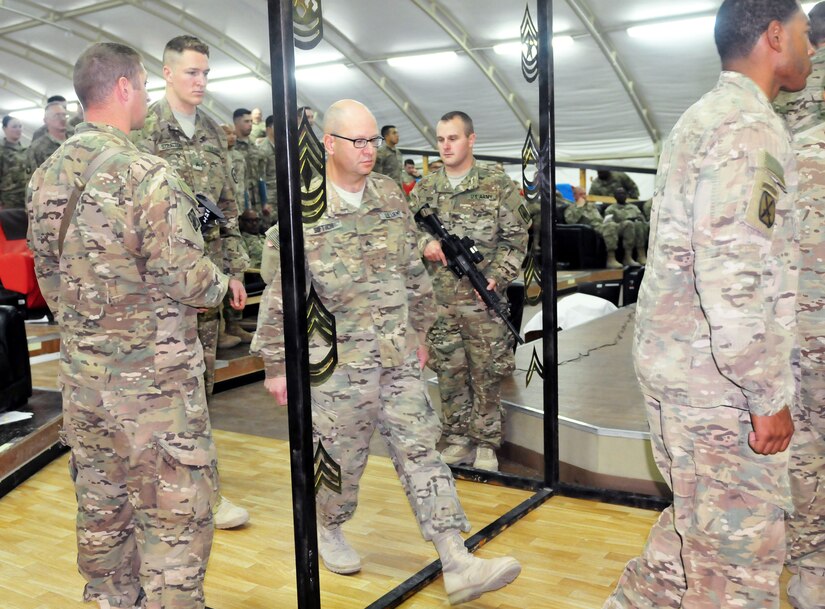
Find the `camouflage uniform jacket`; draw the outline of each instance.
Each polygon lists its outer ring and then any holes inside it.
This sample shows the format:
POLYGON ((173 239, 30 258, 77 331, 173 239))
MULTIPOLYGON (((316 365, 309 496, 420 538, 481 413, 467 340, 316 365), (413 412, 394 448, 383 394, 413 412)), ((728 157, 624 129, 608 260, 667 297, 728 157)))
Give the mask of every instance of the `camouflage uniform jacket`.
POLYGON ((260 269, 265 239, 264 235, 241 232, 245 248, 249 257, 251 267, 260 269))
POLYGON ((165 97, 150 106, 144 127, 141 131, 134 132, 129 136, 139 148, 161 157, 171 165, 193 192, 205 195, 215 202, 226 217, 227 223, 219 228, 215 227, 203 236, 206 243, 222 238, 222 271, 240 279, 248 263, 243 247, 237 220, 238 210, 228 173, 227 151, 228 147, 225 134, 216 122, 198 110, 195 122, 195 131, 191 140, 183 132, 169 105, 165 97))
POLYGON ((250 142, 257 145, 261 139, 266 137, 266 128, 265 123, 266 122, 262 121, 258 123, 253 123, 252 129, 250 133, 249 138, 250 142))
POLYGON ((605 221, 595 203, 589 201, 580 206, 574 203, 567 205, 564 210, 564 219, 566 224, 582 224, 593 227, 600 226, 605 221))
MULTIPOLYGON (((435 303, 430 280, 422 264, 415 240, 415 228, 408 204, 396 184, 386 176, 372 172, 367 178, 363 199, 357 211, 342 202, 333 187, 327 191, 327 208, 323 218, 312 224, 303 224, 308 278, 324 305, 335 318, 339 364, 358 369, 401 366, 409 354, 423 344, 426 333, 435 319, 435 303)), ((273 226, 268 232, 262 267, 276 269, 273 277, 262 270, 262 276, 268 282, 261 305, 262 311, 252 350, 264 358, 267 377, 284 376, 285 370, 283 315, 277 229, 273 226)), ((329 350, 329 346, 314 332, 309 337, 310 361, 319 361, 329 350)))
POLYGON ((656 179, 648 261, 637 305, 634 360, 643 393, 663 402, 698 407, 727 406, 747 410, 756 415, 772 415, 793 402, 794 388, 791 359, 795 341, 795 308, 799 261, 798 230, 793 210, 798 178, 789 134, 760 88, 743 74, 723 71, 716 87, 690 108, 676 124, 663 151, 656 179))
POLYGON ((638 186, 626 173, 617 171, 611 171, 610 179, 606 180, 602 180, 597 177, 591 183, 589 194, 600 196, 608 196, 613 197, 616 189, 622 188, 626 191, 628 199, 639 199, 639 193, 638 186))
POLYGON ((13 144, 4 138, 3 146, 0 150, 0 204, 6 208, 25 208, 26 187, 29 177, 28 164, 26 150, 20 143, 13 144))
POLYGON ((260 179, 263 179, 263 161, 258 148, 251 139, 244 140, 238 139, 235 144, 234 149, 244 155, 246 164, 245 177, 246 184, 245 186, 250 206, 260 207, 262 203, 258 184, 260 179))
POLYGON ((377 151, 374 171, 390 177, 401 187, 402 185, 403 159, 400 150, 391 148, 384 143, 377 151))
POLYGON ((774 102, 774 108, 786 121, 789 127, 794 134, 812 127, 825 120, 825 101, 823 101, 823 90, 825 90, 825 47, 821 47, 812 58, 812 71, 808 78, 806 87, 801 91, 793 93, 787 92, 780 92, 774 102))
POLYGON ((606 221, 621 222, 629 220, 636 221, 644 221, 645 219, 643 214, 637 205, 630 203, 621 204, 615 203, 609 206, 605 211, 604 217, 606 221), (612 219, 607 219, 612 215, 612 219))
MULTIPOLYGON (((36 131, 32 134, 31 141, 32 143, 44 136, 47 135, 47 126, 43 124, 35 130, 36 131)), ((73 124, 70 120, 67 124, 67 128, 66 133, 67 138, 74 134, 75 128, 82 120, 78 122, 73 124)))
POLYGON ((47 133, 45 135, 33 141, 27 151, 29 169, 29 173, 32 173, 61 146, 62 142, 55 139, 51 134, 47 133))
POLYGON ((61 329, 61 380, 96 389, 156 387, 160 382, 182 380, 202 375, 204 368, 202 349, 197 334, 197 308, 218 305, 227 289, 228 279, 205 256, 193 195, 165 161, 139 151, 119 129, 98 123, 82 123, 73 137, 32 176, 28 197, 29 244, 34 253, 38 282, 50 307, 56 312, 61 329), (58 252, 58 233, 65 206, 77 180, 98 154, 111 146, 127 149, 108 160, 86 185, 66 234, 62 258, 58 252))
POLYGON ((257 143, 259 154, 262 161, 261 163, 262 175, 265 181, 267 194, 267 206, 273 209, 277 208, 277 187, 275 161, 275 149, 274 145, 267 137, 257 143))
MULTIPOLYGON (((526 252, 531 216, 513 182, 502 172, 475 165, 454 190, 443 168, 420 179, 411 193, 411 205, 414 214, 426 203, 437 212, 439 218, 449 232, 460 237, 466 236, 473 240, 484 259, 477 265, 487 278, 496 280, 498 292, 503 292, 518 275, 526 252)), ((474 290, 466 277, 459 279, 444 265, 427 261, 426 266, 433 279, 434 290, 439 302, 476 302, 474 290)), ((419 225, 418 230, 418 244, 421 252, 434 237, 419 225)))
POLYGON ((234 148, 227 150, 228 171, 229 178, 233 191, 239 214, 246 209, 247 202, 245 194, 246 192, 246 159, 243 153, 239 152, 234 148))

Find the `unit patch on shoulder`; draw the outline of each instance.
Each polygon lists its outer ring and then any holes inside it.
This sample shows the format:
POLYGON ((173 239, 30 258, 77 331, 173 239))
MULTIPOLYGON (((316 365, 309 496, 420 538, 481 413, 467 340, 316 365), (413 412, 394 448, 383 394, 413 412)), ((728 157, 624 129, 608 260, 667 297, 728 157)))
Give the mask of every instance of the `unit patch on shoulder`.
POLYGON ((758 157, 752 192, 746 213, 745 221, 749 226, 766 235, 770 235, 776 220, 776 214, 777 202, 782 192, 786 192, 783 168, 775 158, 765 151, 760 151, 758 157))
POLYGON ((517 209, 517 211, 522 220, 528 225, 532 223, 532 219, 529 211, 524 203, 520 203, 517 209))

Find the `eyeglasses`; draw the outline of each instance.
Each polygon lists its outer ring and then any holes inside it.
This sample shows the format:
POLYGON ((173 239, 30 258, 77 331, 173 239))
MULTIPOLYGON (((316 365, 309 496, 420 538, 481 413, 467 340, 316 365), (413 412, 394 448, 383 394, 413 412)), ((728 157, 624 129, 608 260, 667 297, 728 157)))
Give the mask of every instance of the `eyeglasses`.
POLYGON ((362 149, 366 147, 368 143, 377 148, 383 143, 384 139, 383 137, 379 136, 372 138, 367 139, 365 138, 357 138, 355 139, 340 135, 332 133, 330 134, 334 137, 344 139, 353 143, 353 146, 357 149, 362 149))

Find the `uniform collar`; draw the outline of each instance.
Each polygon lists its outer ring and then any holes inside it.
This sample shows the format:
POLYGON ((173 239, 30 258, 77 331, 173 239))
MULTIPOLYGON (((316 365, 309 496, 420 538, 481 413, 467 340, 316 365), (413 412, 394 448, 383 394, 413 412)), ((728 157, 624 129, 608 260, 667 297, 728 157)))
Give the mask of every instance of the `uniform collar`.
POLYGON ((717 86, 733 86, 741 89, 749 93, 763 105, 768 108, 773 112, 772 104, 762 89, 751 79, 747 76, 741 73, 732 71, 721 72, 717 86))
POLYGON ((127 135, 119 129, 113 126, 104 123, 96 122, 83 122, 78 125, 75 130, 75 134, 90 133, 92 132, 105 133, 118 140, 119 144, 126 146, 128 145, 131 147, 133 145, 127 135))
POLYGON ((454 189, 446 173, 446 168, 442 167, 438 172, 435 179, 436 190, 439 192, 449 193, 460 192, 476 189, 479 183, 479 168, 475 159, 470 170, 465 176, 460 184, 454 189))

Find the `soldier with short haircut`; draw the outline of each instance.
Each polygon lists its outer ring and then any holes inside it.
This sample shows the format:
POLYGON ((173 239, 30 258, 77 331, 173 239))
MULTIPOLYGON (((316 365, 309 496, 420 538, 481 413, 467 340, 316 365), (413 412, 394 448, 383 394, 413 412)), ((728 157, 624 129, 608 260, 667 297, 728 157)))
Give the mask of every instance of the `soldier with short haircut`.
POLYGON ((0 209, 25 208, 26 187, 29 177, 28 164, 26 150, 20 142, 23 126, 20 120, 14 117, 7 115, 2 118, 2 125, 4 136, 3 146, 0 150, 0 209))
MULTIPOLYGON (((498 471, 498 463, 495 451, 500 447, 502 435, 501 379, 514 370, 513 340, 506 325, 480 301, 467 278, 458 279, 448 268, 439 242, 419 226, 418 243, 433 281, 439 316, 427 335, 432 369, 437 372, 444 426, 443 439, 449 444, 442 453, 448 464, 470 464, 481 469, 498 471)), ((414 213, 428 203, 451 233, 472 239, 484 259, 478 266, 489 281, 488 290, 495 289, 503 298, 509 284, 517 277, 527 249, 528 231, 532 218, 513 182, 501 171, 483 167, 476 163, 472 152, 476 137, 472 121, 464 112, 446 113, 437 124, 437 141, 444 168, 423 177, 410 194, 414 213)))
POLYGON ((277 200, 277 183, 275 161, 276 155, 274 129, 274 115, 268 115, 265 121, 265 137, 257 143, 258 150, 261 160, 262 175, 266 186, 266 204, 262 207, 261 219, 266 227, 276 224, 278 219, 277 200))
POLYGON ((624 255, 622 262, 623 266, 638 266, 646 264, 646 251, 649 232, 649 223, 645 218, 641 209, 634 204, 627 204, 627 192, 622 188, 617 188, 613 194, 617 202, 610 205, 605 211, 604 216, 605 224, 615 224, 621 236, 624 255))
MULTIPOLYGON (((375 119, 366 107, 351 99, 334 103, 325 114, 324 143, 327 154, 327 210, 316 223, 304 223, 308 278, 323 304, 336 319, 338 363, 330 377, 312 390, 313 439, 340 468, 340 483, 322 484, 316 494, 320 555, 326 568, 340 574, 356 573, 361 567, 360 558, 344 537, 342 527, 355 513, 359 483, 367 462, 370 440, 377 427, 386 443, 424 538, 433 542, 442 561, 445 585, 451 604, 463 603, 507 584, 518 576, 521 566, 512 558, 480 560, 467 553, 460 533, 470 528, 457 495, 453 476, 435 448, 440 428, 420 375, 427 358, 424 336, 434 317, 432 287, 416 248, 414 224, 407 202, 396 184, 388 177, 372 172, 379 139, 375 119)), ((253 350, 264 356, 267 388, 281 405, 286 403, 285 359, 277 229, 268 231, 263 267, 276 270, 263 276, 269 283, 264 293, 253 350)), ((316 361, 329 351, 329 345, 310 336, 310 359, 316 361)))
POLYGON ((263 138, 265 137, 265 125, 263 118, 262 110, 256 107, 251 110, 252 127, 249 138, 255 145, 263 138))
POLYGON ((36 169, 66 140, 68 127, 67 120, 68 116, 65 102, 56 101, 48 104, 45 109, 44 119, 46 130, 44 135, 34 140, 27 151, 30 173, 36 169))
POLYGON ((397 129, 394 125, 384 125, 381 130, 381 136, 384 140, 383 145, 377 150, 375 167, 374 171, 390 177, 398 184, 400 188, 403 188, 402 173, 406 176, 406 172, 402 171, 403 167, 403 158, 401 152, 397 147, 399 140, 399 135, 397 129))
MULTIPOLYGON (((226 136, 218 123, 198 109, 205 96, 209 69, 209 47, 196 37, 184 35, 173 38, 167 43, 163 55, 163 75, 166 82, 165 96, 150 106, 143 129, 133 134, 133 140, 139 147, 168 161, 191 190, 197 195, 204 196, 216 203, 225 217, 225 224, 212 226, 204 234, 205 247, 210 259, 227 274, 242 283, 244 270, 249 266, 238 227, 238 209, 228 172, 226 136)), ((216 306, 198 316, 198 334, 204 351, 206 395, 211 396, 214 384, 216 355, 220 320, 220 307, 216 306)), ((245 523, 249 516, 246 510, 221 498, 216 516, 216 527, 232 528, 245 523)))
POLYGON ((788 130, 770 106, 780 89, 795 91, 804 88, 813 52, 807 37, 808 21, 796 0, 724 0, 716 17, 715 38, 723 69, 716 87, 681 116, 664 147, 655 184, 648 263, 637 306, 633 361, 645 400, 655 460, 675 499, 653 527, 641 556, 630 561, 604 608, 669 608, 778 609, 779 581, 785 556, 784 512, 793 510, 788 470, 795 391, 795 314, 799 259, 798 228, 794 210, 798 179, 788 130))
POLYGON ((800 348, 800 387, 798 408, 794 410, 795 431, 790 448, 790 473, 795 511, 786 517, 787 557, 786 564, 792 575, 788 584, 788 598, 795 609, 825 609, 825 483, 825 344, 822 339, 825 322, 825 287, 822 264, 825 254, 825 159, 822 154, 822 143, 825 139, 825 118, 823 98, 825 81, 825 2, 820 2, 809 13, 811 29, 809 37, 817 51, 813 58, 813 68, 805 89, 795 94, 784 94, 780 111, 794 133, 794 143, 799 173, 799 193, 797 212, 800 219, 800 244, 801 260, 797 301, 797 319, 800 348))
POLYGON ((30 220, 29 241, 40 286, 59 323, 61 334, 60 378, 64 419, 63 438, 71 450, 70 465, 78 502, 77 524, 78 568, 86 582, 84 601, 97 601, 101 609, 138 607, 194 609, 204 608, 203 582, 213 536, 212 503, 217 486, 215 445, 212 440, 203 382, 204 360, 196 329, 197 308, 215 306, 230 288, 236 308, 244 306, 243 286, 224 275, 205 255, 199 215, 193 193, 164 160, 138 150, 126 135, 143 125, 147 109, 146 72, 137 51, 121 44, 99 43, 84 51, 74 67, 74 87, 89 119, 32 177, 28 205, 30 220))
POLYGON ((239 224, 245 248, 249 256, 251 267, 260 269, 261 265, 265 238, 261 231, 261 218, 255 210, 251 209, 244 211, 239 218, 239 224))

